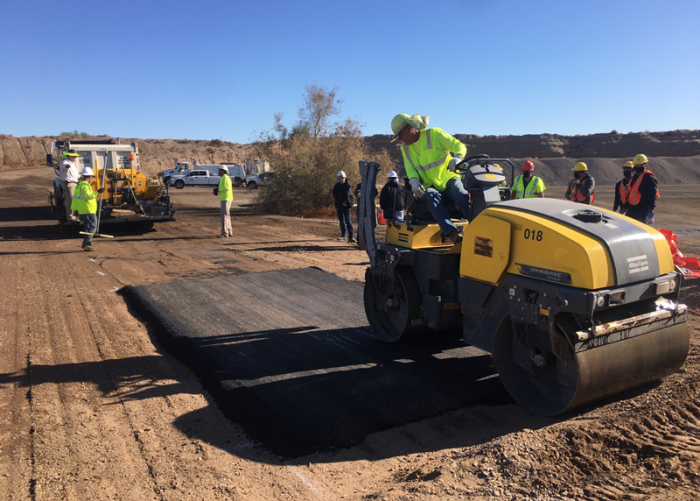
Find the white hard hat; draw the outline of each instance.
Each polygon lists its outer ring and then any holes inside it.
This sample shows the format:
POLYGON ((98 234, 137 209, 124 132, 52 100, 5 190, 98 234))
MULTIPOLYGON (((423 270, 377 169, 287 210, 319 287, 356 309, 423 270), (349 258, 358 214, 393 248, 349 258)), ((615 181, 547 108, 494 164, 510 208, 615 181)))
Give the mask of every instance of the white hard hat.
POLYGON ((344 171, 343 172, 342 170, 338 172, 337 177, 340 178, 345 178, 347 177, 344 171))
POLYGON ((398 178, 397 173, 392 170, 387 174, 387 178, 390 179, 394 178, 398 178))
POLYGON ((93 170, 89 167, 85 167, 80 174, 81 176, 85 177, 90 176, 94 176, 93 170))
POLYGON ((220 165, 219 170, 222 170, 226 172, 227 174, 229 171, 227 166, 221 166, 220 165))

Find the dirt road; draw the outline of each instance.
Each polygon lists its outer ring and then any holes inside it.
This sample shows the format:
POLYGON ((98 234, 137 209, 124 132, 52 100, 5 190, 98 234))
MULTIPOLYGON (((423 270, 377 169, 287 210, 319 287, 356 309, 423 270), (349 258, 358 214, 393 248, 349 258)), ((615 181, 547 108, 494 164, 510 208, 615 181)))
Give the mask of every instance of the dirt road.
MULTIPOLYGON (((117 233, 115 240, 96 242, 97 252, 90 254, 79 250, 79 239, 58 227, 48 211, 46 199, 52 176, 48 168, 0 172, 0 363, 0 494, 2 498, 17 500, 139 499, 174 500, 216 499, 271 500, 592 499, 694 500, 700 487, 700 370, 698 366, 698 314, 691 314, 692 342, 690 357, 681 371, 654 387, 558 420, 529 414, 515 404, 477 405, 369 435, 360 446, 284 462, 245 435, 240 425, 225 418, 202 387, 196 375, 154 344, 148 328, 130 312, 117 290, 125 286, 314 266, 349 280, 362 281, 367 255, 335 239, 339 232, 335 222, 256 215, 246 206, 254 192, 242 188, 235 191, 232 239, 216 239, 219 205, 208 189, 173 191, 177 222, 164 224, 147 233, 117 233)), ((656 225, 676 229, 682 250, 697 256, 700 250, 697 186, 676 185, 663 188, 656 225)), ((696 313, 700 305, 700 280, 686 282, 685 301, 696 313)), ((597 203, 611 205, 612 187, 597 188, 597 203)), ((563 193, 563 188, 549 189, 552 196, 563 193)))

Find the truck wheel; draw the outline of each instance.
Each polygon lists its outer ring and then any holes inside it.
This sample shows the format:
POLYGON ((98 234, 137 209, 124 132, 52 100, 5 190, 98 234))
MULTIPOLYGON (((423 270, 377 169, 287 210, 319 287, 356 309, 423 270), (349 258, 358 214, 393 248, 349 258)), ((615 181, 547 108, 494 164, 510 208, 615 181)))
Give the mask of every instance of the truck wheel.
POLYGON ((257 189, 258 187, 257 183, 255 182, 250 182, 247 184, 248 188, 253 189, 257 189))
POLYGON ((177 180, 174 185, 176 189, 183 189, 185 185, 184 181, 180 180, 177 180))

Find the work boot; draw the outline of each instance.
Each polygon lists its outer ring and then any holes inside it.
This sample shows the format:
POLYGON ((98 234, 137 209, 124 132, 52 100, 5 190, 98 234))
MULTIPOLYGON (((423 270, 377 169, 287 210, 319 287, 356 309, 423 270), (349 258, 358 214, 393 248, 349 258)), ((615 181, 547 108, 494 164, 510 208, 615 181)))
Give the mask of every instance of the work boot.
POLYGON ((348 239, 348 243, 356 243, 356 239, 351 237, 351 238, 348 239))
POLYGON ((83 249, 88 246, 92 244, 83 241, 81 245, 82 250, 83 249))
POLYGON ((223 234, 219 234, 218 236, 217 234, 217 238, 226 238, 227 235, 223 234))
POLYGON ((445 242, 449 242, 455 244, 461 242, 463 238, 463 234, 457 229, 453 229, 445 238, 445 242))
POLYGON ((83 248, 84 250, 90 252, 95 250, 92 246, 91 244, 86 244, 88 245, 84 245, 83 248))

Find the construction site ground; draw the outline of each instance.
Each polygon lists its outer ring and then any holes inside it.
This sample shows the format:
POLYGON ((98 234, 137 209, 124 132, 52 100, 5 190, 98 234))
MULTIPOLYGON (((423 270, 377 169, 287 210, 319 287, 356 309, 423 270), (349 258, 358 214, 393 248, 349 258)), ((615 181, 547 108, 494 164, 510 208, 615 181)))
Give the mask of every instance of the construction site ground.
MULTIPOLYGON (((383 345, 367 335, 358 301, 368 261, 365 253, 340 240, 336 221, 263 215, 251 210, 255 190, 234 189, 233 238, 217 239, 220 206, 209 188, 172 190, 177 219, 146 232, 109 227, 115 239, 95 239, 95 253, 81 251, 79 236, 58 226, 47 206, 53 172, 48 168, 0 171, 0 498, 16 500, 339 500, 497 500, 692 500, 700 489, 700 370, 698 362, 700 279, 686 280, 682 296, 690 311, 691 352, 682 369, 661 382, 555 419, 525 412, 505 394, 487 358, 452 339, 417 341, 400 347, 383 345), (307 362, 296 367, 275 365, 275 387, 268 378, 276 359, 260 360, 260 372, 230 383, 231 406, 218 405, 210 383, 187 358, 187 350, 173 351, 149 319, 124 292, 126 287, 156 295, 162 311, 194 311, 215 297, 223 318, 237 318, 255 336, 221 341, 227 330, 203 332, 200 342, 209 351, 228 350, 233 364, 254 354, 306 352, 307 362), (334 317, 306 318, 300 310, 299 325, 290 325, 277 316, 278 330, 271 332, 274 284, 267 283, 267 295, 240 297, 250 274, 275 271, 316 275, 328 286, 325 311, 337 304, 334 317), (277 343, 275 336, 286 328, 308 335, 310 325, 323 331, 310 342, 277 343), (323 335, 341 329, 339 348, 329 355, 323 335), (273 397, 238 398, 255 394, 256 388, 275 388, 273 397), (213 294, 225 282, 233 294, 213 294), (190 297, 199 290, 209 290, 209 297, 190 297), (356 356, 342 357, 353 344, 356 356), (264 336, 254 329, 258 317, 264 336)), ((675 230, 681 250, 689 255, 700 255, 700 235, 698 185, 662 185, 655 226, 675 230)), ((596 188, 596 205, 612 206, 612 185, 596 188)), ((564 187, 549 187, 548 196, 562 197, 564 187)), ((217 325, 216 316, 201 314, 203 324, 217 325)), ((298 295, 312 301, 307 289, 300 287, 298 295)))

